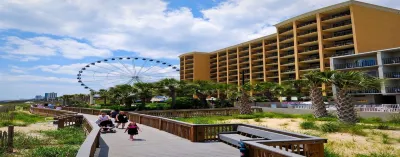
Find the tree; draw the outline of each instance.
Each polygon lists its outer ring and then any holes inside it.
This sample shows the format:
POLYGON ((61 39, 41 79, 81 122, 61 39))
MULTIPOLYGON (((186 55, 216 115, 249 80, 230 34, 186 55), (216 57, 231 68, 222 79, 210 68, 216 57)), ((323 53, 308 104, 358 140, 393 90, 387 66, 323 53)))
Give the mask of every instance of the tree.
POLYGON ((333 84, 336 89, 336 105, 338 117, 340 121, 351 124, 355 124, 357 122, 357 118, 356 114, 352 100, 352 96, 348 92, 360 90, 375 89, 379 89, 383 80, 375 77, 372 77, 362 72, 358 71, 349 71, 345 72, 335 71, 333 76, 328 80, 333 84))
POLYGON ((130 107, 131 107, 131 103, 127 103, 127 98, 131 95, 133 90, 132 86, 127 84, 122 84, 124 85, 119 85, 115 86, 116 91, 118 95, 117 94, 120 104, 125 104, 125 106, 130 107))
POLYGON ((146 100, 151 99, 153 95, 153 90, 152 92, 154 85, 152 83, 148 83, 138 82, 133 85, 133 90, 132 90, 137 96, 141 101, 141 103, 137 108, 137 110, 143 110, 146 104, 146 100))
POLYGON ((279 85, 278 83, 270 82, 262 82, 254 85, 254 91, 258 93, 263 94, 261 95, 268 99, 268 101, 279 101, 279 100, 276 94, 277 93, 276 90, 278 89, 279 85))
POLYGON ((312 107, 314 111, 314 117, 321 118, 319 117, 324 117, 328 116, 328 113, 325 106, 324 99, 321 88, 320 88, 322 84, 327 84, 332 77, 334 73, 335 72, 329 71, 322 72, 318 71, 312 71, 304 75, 305 79, 302 79, 302 85, 306 86, 309 91, 310 95, 309 93, 312 103, 312 107))
POLYGON ((176 95, 177 91, 180 86, 181 82, 175 79, 171 78, 168 78, 161 80, 155 84, 157 85, 155 86, 159 87, 158 91, 163 94, 167 94, 171 99, 171 108, 174 109, 175 109, 176 99, 176 95))
POLYGON ((192 83, 192 89, 193 89, 196 96, 200 99, 200 104, 201 102, 202 107, 208 107, 207 98, 209 96, 213 94, 217 93, 217 91, 216 84, 210 81, 198 80, 197 80, 192 83))
POLYGON ((108 91, 105 89, 100 89, 98 93, 99 94, 102 99, 103 97, 104 103, 105 107, 107 104, 107 98, 109 95, 108 91))
POLYGON ((232 97, 237 98, 236 95, 236 94, 238 90, 237 86, 233 84, 219 83, 218 83, 214 85, 216 86, 216 87, 219 92, 220 93, 219 98, 221 101, 221 105, 223 106, 227 106, 228 101, 227 103, 226 99, 232 99, 232 97))
POLYGON ((240 114, 252 114, 251 103, 250 97, 248 93, 249 92, 253 90, 255 88, 250 83, 246 83, 240 87, 239 99, 239 110, 240 114))

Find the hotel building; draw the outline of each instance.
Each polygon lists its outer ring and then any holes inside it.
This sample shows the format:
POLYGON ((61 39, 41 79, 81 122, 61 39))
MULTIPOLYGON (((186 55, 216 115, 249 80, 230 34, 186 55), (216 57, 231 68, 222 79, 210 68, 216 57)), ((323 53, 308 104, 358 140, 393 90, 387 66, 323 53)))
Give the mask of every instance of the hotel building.
MULTIPOLYGON (((240 84, 242 77, 241 73, 244 72, 244 78, 246 82, 260 82, 267 81, 280 83, 287 80, 299 79, 307 72, 313 70, 318 70, 323 71, 331 68, 330 58, 332 57, 356 54, 390 48, 400 47, 400 11, 398 10, 352 0, 345 2, 330 6, 300 15, 276 24, 277 33, 269 35, 256 39, 210 52, 191 52, 180 55, 180 80, 209 80, 222 83, 240 84)), ((332 87, 323 87, 330 94, 332 87)))

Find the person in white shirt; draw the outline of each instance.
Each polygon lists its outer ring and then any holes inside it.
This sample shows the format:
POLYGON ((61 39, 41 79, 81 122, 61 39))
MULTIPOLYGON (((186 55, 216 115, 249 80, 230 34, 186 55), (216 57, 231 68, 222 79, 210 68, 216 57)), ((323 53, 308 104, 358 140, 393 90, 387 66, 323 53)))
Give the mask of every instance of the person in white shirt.
POLYGON ((101 127, 101 131, 103 131, 103 128, 109 126, 113 125, 112 124, 111 117, 104 112, 102 112, 101 115, 98 116, 98 120, 95 122, 101 127))

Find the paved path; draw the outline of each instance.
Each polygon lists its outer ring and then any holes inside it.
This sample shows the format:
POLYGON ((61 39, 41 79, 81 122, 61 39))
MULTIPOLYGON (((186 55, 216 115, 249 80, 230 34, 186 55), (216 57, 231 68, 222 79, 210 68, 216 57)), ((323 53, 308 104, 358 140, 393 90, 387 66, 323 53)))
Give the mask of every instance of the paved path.
MULTIPOLYGON (((139 125, 143 132, 139 132, 139 135, 134 137, 135 141, 128 140, 130 136, 121 129, 116 129, 118 133, 113 133, 101 134, 101 140, 99 157, 236 157, 240 156, 239 150, 226 144, 220 142, 202 143, 195 143, 163 131, 142 125, 139 125)), ((96 117, 97 116, 82 114, 87 118, 95 125, 96 117)))

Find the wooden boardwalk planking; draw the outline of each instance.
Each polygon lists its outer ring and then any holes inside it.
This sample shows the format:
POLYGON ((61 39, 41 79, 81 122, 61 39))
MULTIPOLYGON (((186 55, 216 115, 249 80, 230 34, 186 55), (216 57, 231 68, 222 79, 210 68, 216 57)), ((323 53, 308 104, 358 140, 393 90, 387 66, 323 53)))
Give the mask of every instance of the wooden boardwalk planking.
MULTIPOLYGON (((239 150, 226 144, 220 142, 198 143, 194 143, 187 140, 160 130, 142 125, 139 125, 143 132, 139 132, 139 135, 134 137, 137 140, 133 141, 128 140, 130 136, 121 129, 116 129, 118 133, 101 134, 101 141, 99 157, 169 157, 204 157, 208 156, 217 157, 235 157, 240 156, 239 150)), ((91 121, 92 125, 97 126, 95 123, 97 116, 92 115, 82 114, 91 121)))

